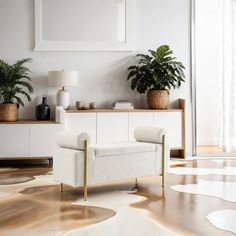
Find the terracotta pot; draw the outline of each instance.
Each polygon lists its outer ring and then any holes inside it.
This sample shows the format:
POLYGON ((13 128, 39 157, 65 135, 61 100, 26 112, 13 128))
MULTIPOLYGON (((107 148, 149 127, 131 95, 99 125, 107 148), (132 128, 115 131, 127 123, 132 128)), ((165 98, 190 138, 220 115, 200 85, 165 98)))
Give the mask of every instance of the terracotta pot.
POLYGON ((169 91, 167 90, 149 90, 147 94, 147 103, 150 109, 168 109, 169 101, 169 91))
POLYGON ((10 104, 12 103, 7 103, 5 104, 0 104, 0 121, 3 122, 13 122, 18 120, 18 108, 17 104, 14 103, 10 104))

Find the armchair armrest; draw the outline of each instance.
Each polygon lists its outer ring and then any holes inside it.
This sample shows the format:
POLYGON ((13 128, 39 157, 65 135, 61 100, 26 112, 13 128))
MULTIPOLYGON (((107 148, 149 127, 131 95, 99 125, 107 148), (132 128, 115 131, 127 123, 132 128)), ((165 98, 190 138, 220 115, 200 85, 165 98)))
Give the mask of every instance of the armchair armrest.
POLYGON ((156 127, 137 127, 134 132, 134 137, 136 141, 152 143, 157 143, 162 144, 163 142, 163 136, 165 136, 165 132, 164 129, 156 127))
POLYGON ((90 136, 86 133, 85 132, 81 133, 74 132, 68 131, 63 131, 59 133, 57 140, 58 145, 63 148, 66 148, 78 150, 84 150, 88 147, 86 146, 85 148, 85 142, 87 146, 90 142, 90 136))

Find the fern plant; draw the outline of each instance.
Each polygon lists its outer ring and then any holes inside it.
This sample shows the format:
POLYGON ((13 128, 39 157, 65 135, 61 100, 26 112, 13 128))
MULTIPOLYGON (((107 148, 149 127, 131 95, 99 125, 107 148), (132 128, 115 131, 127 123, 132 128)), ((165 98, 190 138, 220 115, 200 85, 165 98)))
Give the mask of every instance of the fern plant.
POLYGON ((24 103, 22 99, 22 95, 27 98, 28 101, 32 101, 31 100, 30 94, 33 92, 33 88, 31 84, 31 80, 29 76, 30 70, 24 64, 29 63, 33 60, 30 58, 24 58, 26 59, 18 60, 15 64, 11 65, 10 65, 2 60, 0 60, 0 102, 5 103, 12 103, 16 102, 20 105, 24 106, 24 103))
POLYGON ((127 70, 130 70, 127 80, 131 79, 131 90, 137 89, 138 93, 144 93, 150 89, 157 90, 169 90, 172 88, 179 88, 182 82, 185 82, 185 78, 184 71, 185 68, 181 62, 177 61, 175 57, 172 56, 173 52, 168 45, 162 45, 155 51, 149 49, 150 55, 141 54, 137 54, 138 60, 137 65, 130 66, 127 70))

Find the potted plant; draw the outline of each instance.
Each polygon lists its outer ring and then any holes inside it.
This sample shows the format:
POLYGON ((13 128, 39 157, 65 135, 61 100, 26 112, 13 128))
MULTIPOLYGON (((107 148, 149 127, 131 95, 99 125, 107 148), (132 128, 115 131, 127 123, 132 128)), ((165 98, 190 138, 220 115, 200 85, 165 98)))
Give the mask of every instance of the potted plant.
POLYGON ((18 121, 18 110, 20 105, 24 106, 22 99, 22 95, 26 97, 28 101, 32 101, 30 95, 33 91, 33 88, 31 84, 31 80, 29 77, 30 70, 24 64, 31 62, 31 58, 27 58, 17 61, 14 65, 10 65, 2 60, 0 60, 0 121, 18 121))
POLYGON ((169 104, 169 90, 172 88, 179 88, 182 82, 186 81, 185 80, 184 70, 185 68, 181 62, 176 61, 176 58, 172 56, 173 52, 168 45, 161 45, 156 51, 150 50, 149 51, 151 55, 137 54, 138 60, 137 65, 130 66, 127 70, 130 70, 127 80, 131 79, 131 90, 137 89, 138 93, 143 93, 147 92, 147 101, 149 108, 154 109, 167 109, 169 104))

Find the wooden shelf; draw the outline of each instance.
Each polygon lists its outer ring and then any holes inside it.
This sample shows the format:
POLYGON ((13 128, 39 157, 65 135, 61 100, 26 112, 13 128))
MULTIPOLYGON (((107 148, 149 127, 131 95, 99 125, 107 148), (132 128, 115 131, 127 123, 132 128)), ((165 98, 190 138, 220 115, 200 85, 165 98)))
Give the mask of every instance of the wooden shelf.
POLYGON ((185 149, 182 147, 171 147, 170 149, 174 151, 183 150, 185 149))
POLYGON ((176 108, 164 110, 150 109, 115 109, 107 108, 103 108, 101 109, 80 109, 82 110, 70 109, 64 111, 67 113, 87 113, 104 112, 181 112, 184 110, 182 109, 174 109, 176 108))
POLYGON ((44 125, 51 124, 61 124, 52 120, 48 121, 31 120, 17 120, 19 121, 11 122, 0 122, 0 124, 46 124, 44 125))

